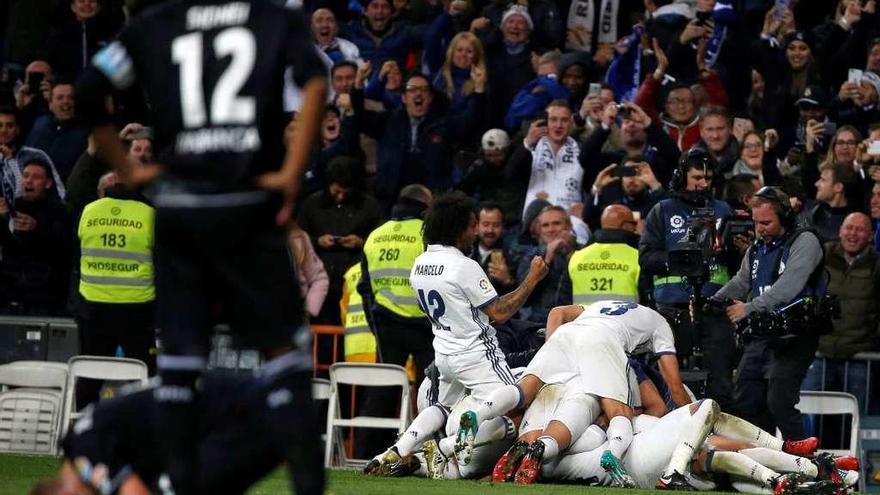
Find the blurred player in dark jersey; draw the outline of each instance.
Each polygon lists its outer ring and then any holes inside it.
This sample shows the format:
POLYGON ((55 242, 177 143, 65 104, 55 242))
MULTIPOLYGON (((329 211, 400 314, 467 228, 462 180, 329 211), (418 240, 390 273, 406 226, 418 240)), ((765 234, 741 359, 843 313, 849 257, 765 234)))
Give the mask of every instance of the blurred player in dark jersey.
MULTIPOLYGON (((146 388, 89 407, 63 440, 64 460, 58 478, 42 484, 47 489, 36 493, 71 494, 109 493, 132 494, 145 490, 151 493, 168 493, 168 478, 163 474, 164 460, 159 448, 162 434, 158 405, 153 393, 154 388, 146 388)), ((268 422, 266 411, 261 405, 273 391, 271 381, 245 373, 211 371, 203 375, 202 386, 195 406, 202 419, 197 436, 199 455, 198 475, 194 482, 195 491, 204 494, 241 494, 284 462, 286 447, 278 430, 268 422)), ((308 397, 299 395, 294 398, 295 407, 285 428, 293 428, 314 411, 308 397)))
POLYGON ((164 352, 156 359, 162 384, 153 391, 160 410, 161 438, 166 439, 167 470, 177 495, 196 494, 197 466, 196 436, 201 420, 193 407, 198 395, 197 380, 205 365, 211 326, 211 307, 219 301, 241 344, 260 348, 269 360, 263 372, 274 377, 276 391, 267 395, 265 420, 286 435, 287 457, 298 493, 320 493, 324 483, 315 427, 304 421, 296 429, 286 428, 292 397, 309 394, 310 357, 307 344, 310 334, 304 322, 302 305, 281 225, 289 218, 298 184, 321 121, 325 89, 325 70, 308 38, 309 29, 302 16, 265 1, 174 0, 143 10, 110 45, 98 53, 77 86, 77 115, 92 126, 99 154, 116 168, 126 184, 150 184, 147 191, 157 211, 154 255, 158 318, 164 352), (144 88, 151 110, 158 166, 134 168, 129 162, 106 109, 105 95, 130 88, 136 81, 144 88), (288 73, 303 90, 303 104, 290 144, 282 140, 287 122, 282 110, 282 88, 288 73))

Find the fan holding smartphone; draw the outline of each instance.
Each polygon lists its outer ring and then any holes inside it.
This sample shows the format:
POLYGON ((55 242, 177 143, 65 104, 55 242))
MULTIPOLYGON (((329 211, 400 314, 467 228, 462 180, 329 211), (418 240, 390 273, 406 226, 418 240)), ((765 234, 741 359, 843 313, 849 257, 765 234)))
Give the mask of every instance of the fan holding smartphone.
POLYGON ((52 70, 48 63, 41 61, 34 61, 25 68, 25 74, 24 81, 20 81, 16 86, 14 93, 16 106, 21 109, 30 106, 33 102, 33 98, 39 95, 47 102, 49 98, 49 93, 53 76, 52 70))

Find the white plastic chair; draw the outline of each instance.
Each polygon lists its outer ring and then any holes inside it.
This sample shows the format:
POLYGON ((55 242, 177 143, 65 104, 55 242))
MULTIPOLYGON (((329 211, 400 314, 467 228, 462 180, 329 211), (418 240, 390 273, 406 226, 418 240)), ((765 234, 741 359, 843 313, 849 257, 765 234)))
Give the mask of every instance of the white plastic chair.
POLYGON ((67 383, 68 373, 68 365, 63 363, 40 361, 33 361, 23 360, 0 365, 0 390, 19 387, 56 389, 63 394, 67 383))
POLYGON ((0 452, 52 455, 57 454, 62 400, 60 393, 49 389, 18 388, 0 392, 0 452))
MULTIPOLYGON (((856 397, 851 394, 842 392, 814 391, 800 391, 800 400, 796 407, 803 415, 851 415, 851 429, 849 447, 845 449, 820 449, 836 456, 851 455, 859 459, 861 464, 865 464, 861 458, 859 445, 860 425, 859 405, 856 397)), ((860 491, 864 491, 864 468, 860 472, 859 483, 860 491)))
MULTIPOLYGON (((331 385, 329 380, 321 378, 312 378, 311 392, 313 402, 322 401, 328 401, 330 398, 331 385)), ((321 440, 324 446, 327 440, 326 421, 325 423, 325 430, 322 431, 321 436, 321 440)), ((318 410, 320 412, 319 407, 318 410)))
POLYGON ((62 435, 65 434, 71 423, 80 417, 81 413, 74 411, 74 405, 76 394, 76 381, 80 378, 103 380, 138 382, 144 385, 148 383, 148 369, 145 363, 137 359, 99 356, 75 356, 68 361, 68 380, 64 403, 64 412, 62 418, 62 435))
POLYGON ((328 408, 325 449, 325 467, 332 467, 332 462, 336 453, 339 466, 352 468, 361 467, 367 463, 368 459, 351 459, 346 456, 340 428, 364 428, 393 429, 400 433, 406 431, 410 418, 410 385, 406 371, 403 367, 391 364, 357 363, 342 362, 333 364, 330 368, 330 392, 328 408), (339 388, 341 384, 369 387, 401 387, 399 415, 395 417, 358 416, 348 419, 342 418, 339 400, 339 388))
POLYGON ((19 361, 0 365, 0 452, 30 453, 37 454, 55 454, 58 450, 63 409, 63 402, 68 376, 67 365, 60 363, 37 361, 19 361))

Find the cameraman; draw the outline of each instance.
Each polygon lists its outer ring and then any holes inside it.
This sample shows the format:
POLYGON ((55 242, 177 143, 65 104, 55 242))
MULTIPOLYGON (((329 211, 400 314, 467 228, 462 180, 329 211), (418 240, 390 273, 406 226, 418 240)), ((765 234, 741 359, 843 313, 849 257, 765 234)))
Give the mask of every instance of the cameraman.
MULTIPOLYGON (((752 212, 758 239, 749 249, 736 276, 711 298, 717 302, 734 300, 725 310, 731 322, 736 323, 748 317, 759 317, 804 296, 813 295, 813 280, 822 270, 823 251, 819 238, 813 231, 797 228, 796 217, 787 195, 777 187, 764 187, 754 195, 752 212)), ((817 349, 819 333, 806 329, 795 338, 787 339, 783 353, 777 341, 756 334, 746 342, 738 369, 734 397, 740 416, 769 431, 779 428, 785 439, 803 439, 802 414, 794 407, 799 400, 800 385, 817 349)))
MULTIPOLYGON (((693 290, 684 278, 670 273, 668 265, 668 251, 679 243, 687 241, 692 228, 710 228, 716 219, 732 217, 733 211, 725 202, 711 198, 709 190, 717 163, 706 150, 692 149, 682 155, 670 183, 671 197, 656 204, 648 215, 639 246, 639 263, 643 272, 654 279, 654 297, 658 311, 665 316, 675 331, 677 348, 682 350, 681 355, 688 356, 699 330, 706 357, 704 364, 709 371, 708 396, 717 401, 723 409, 731 405, 733 385, 731 375, 734 362, 731 350, 734 346, 732 326, 722 315, 706 314, 701 329, 695 329, 689 311, 690 296, 693 290), (689 228, 695 212, 704 208, 704 214, 712 212, 705 225, 689 228)), ((729 279, 729 268, 720 262, 717 255, 707 260, 708 276, 702 288, 702 297, 709 298, 729 279)))

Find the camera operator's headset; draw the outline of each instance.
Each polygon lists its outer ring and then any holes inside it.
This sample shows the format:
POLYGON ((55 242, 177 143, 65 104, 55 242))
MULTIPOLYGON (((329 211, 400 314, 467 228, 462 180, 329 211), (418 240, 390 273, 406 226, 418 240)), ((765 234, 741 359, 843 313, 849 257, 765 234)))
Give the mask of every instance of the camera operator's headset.
POLYGON ((753 197, 761 198, 770 202, 773 206, 783 226, 790 231, 796 227, 797 223, 797 212, 792 208, 789 197, 781 188, 770 186, 764 186, 755 193, 753 197))
POLYGON ((669 189, 672 191, 679 191, 684 189, 687 183, 686 179, 688 170, 695 169, 711 170, 714 174, 717 162, 711 154, 703 148, 693 147, 681 156, 669 182, 669 189))

